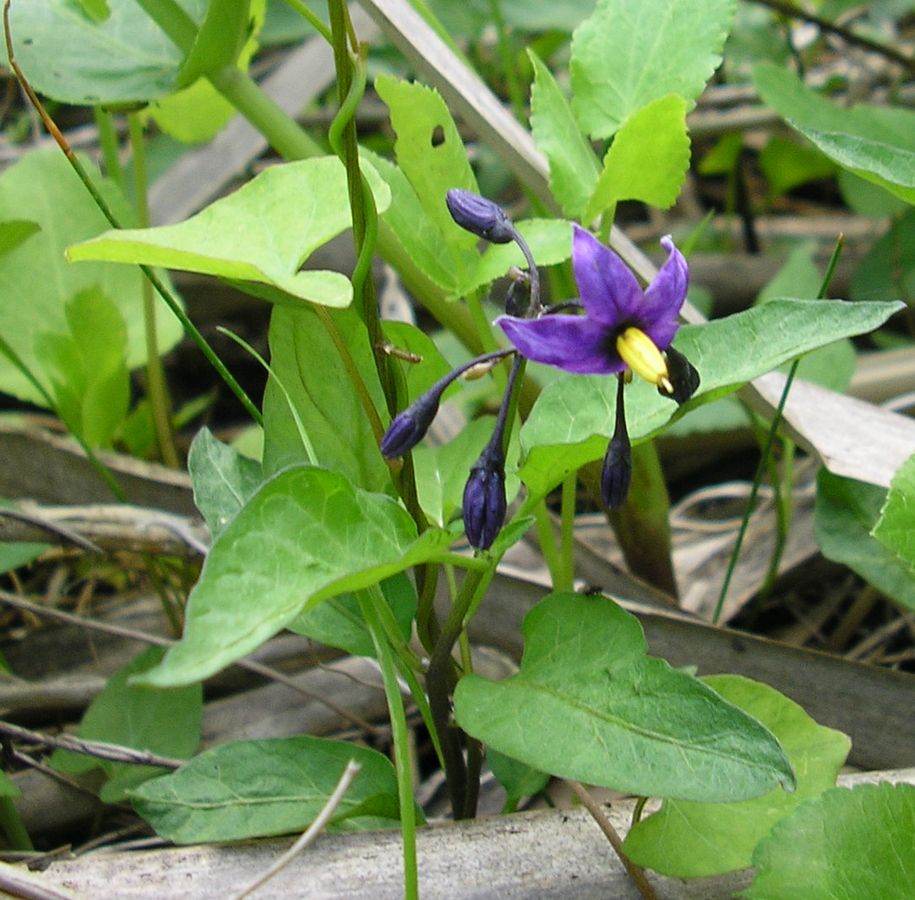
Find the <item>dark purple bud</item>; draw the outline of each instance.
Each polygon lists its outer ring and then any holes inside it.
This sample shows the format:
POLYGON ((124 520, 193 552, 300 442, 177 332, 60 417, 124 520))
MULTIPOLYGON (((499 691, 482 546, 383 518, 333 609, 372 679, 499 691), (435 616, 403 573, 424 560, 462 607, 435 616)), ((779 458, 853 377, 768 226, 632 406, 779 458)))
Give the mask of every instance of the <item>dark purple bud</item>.
POLYGON ((620 376, 618 380, 615 425, 614 433, 609 443, 603 463, 601 477, 601 493, 603 501, 609 509, 614 510, 622 506, 628 495, 631 480, 632 468, 631 445, 625 418, 624 403, 624 379, 620 376))
POLYGON ((381 440, 380 449, 385 458, 391 459, 402 456, 410 451, 422 440, 432 423, 438 411, 442 396, 447 388, 461 375, 478 366, 497 361, 514 352, 513 350, 497 350, 477 357, 451 371, 430 387, 409 406, 394 418, 381 440))
POLYGON ((627 433, 616 431, 609 444, 603 463, 601 478, 601 492, 603 500, 609 509, 614 510, 622 506, 628 495, 631 479, 632 470, 631 447, 627 433))
POLYGON ((684 355, 671 346, 665 352, 668 368, 669 380, 674 390, 669 394, 659 388, 659 392, 674 399, 678 404, 682 404, 689 400, 698 388, 700 383, 700 377, 698 372, 684 355))
POLYGON ((485 550, 490 547, 499 533, 504 523, 507 507, 505 487, 504 461, 500 454, 492 452, 490 447, 487 447, 471 470, 463 495, 463 516, 466 536, 469 542, 475 549, 485 550))
POLYGON ((462 228, 492 243, 508 243, 515 239, 516 234, 513 224, 502 208, 492 201, 466 190, 454 188, 449 190, 446 195, 446 202, 452 218, 462 228))
POLYGON ((429 390, 394 418, 383 437, 380 446, 382 454, 387 460, 402 456, 412 450, 424 437, 438 411, 442 390, 433 393, 429 390))

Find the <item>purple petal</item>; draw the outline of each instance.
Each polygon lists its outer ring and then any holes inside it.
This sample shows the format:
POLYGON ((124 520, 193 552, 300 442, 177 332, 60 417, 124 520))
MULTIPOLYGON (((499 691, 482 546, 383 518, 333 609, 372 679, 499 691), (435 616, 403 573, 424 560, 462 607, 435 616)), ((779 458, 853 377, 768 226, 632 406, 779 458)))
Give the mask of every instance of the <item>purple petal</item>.
POLYGON ((614 251, 604 245, 588 232, 576 225, 573 230, 573 266, 575 278, 581 300, 589 317, 606 326, 616 326, 620 321, 630 317, 642 302, 642 292, 635 277, 614 251))
POLYGON ((668 258, 645 293, 643 304, 639 314, 643 329, 660 349, 665 349, 669 346, 679 327, 678 315, 686 296, 688 285, 688 268, 685 258, 675 246, 670 236, 666 236, 660 241, 668 253, 668 258))
POLYGON ((622 371, 626 367, 616 353, 611 331, 587 317, 554 314, 530 320, 501 315, 496 321, 519 352, 530 360, 551 365, 566 371, 578 374, 610 374, 622 371))

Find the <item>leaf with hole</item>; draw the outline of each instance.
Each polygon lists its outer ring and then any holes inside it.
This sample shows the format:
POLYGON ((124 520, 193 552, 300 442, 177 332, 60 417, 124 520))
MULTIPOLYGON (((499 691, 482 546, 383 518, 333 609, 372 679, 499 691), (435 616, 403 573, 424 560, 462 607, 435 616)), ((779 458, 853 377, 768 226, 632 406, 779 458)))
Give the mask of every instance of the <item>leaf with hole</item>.
POLYGON ((523 626, 525 647, 519 673, 496 684, 473 674, 461 678, 454 697, 456 721, 467 733, 500 752, 550 774, 637 794, 712 802, 726 802, 760 796, 780 784, 792 790, 795 778, 788 760, 772 733, 689 674, 671 668, 665 661, 647 656, 644 636, 637 620, 605 597, 563 593, 548 596, 526 615, 523 626))

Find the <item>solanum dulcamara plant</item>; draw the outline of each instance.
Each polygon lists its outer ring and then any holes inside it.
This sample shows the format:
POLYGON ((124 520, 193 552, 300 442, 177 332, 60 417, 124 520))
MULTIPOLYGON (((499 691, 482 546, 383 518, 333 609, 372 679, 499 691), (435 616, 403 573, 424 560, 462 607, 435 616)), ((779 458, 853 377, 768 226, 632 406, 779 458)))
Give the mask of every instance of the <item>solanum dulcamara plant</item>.
POLYGON ((517 301, 519 279, 513 282, 506 301, 506 313, 495 320, 513 346, 479 356, 452 370, 395 417, 381 441, 381 451, 388 460, 409 452, 423 439, 439 408, 443 393, 459 377, 490 367, 510 355, 514 358, 491 438, 471 470, 463 495, 462 511, 467 539, 476 550, 488 550, 503 526, 507 507, 505 487, 505 450, 512 397, 525 360, 546 364, 573 374, 618 376, 614 429, 601 468, 601 497, 609 510, 620 508, 628 496, 632 469, 631 445, 625 421, 624 388, 636 373, 678 404, 686 403, 700 385, 699 372, 672 344, 679 327, 678 315, 686 298, 689 278, 687 262, 669 235, 660 241, 668 256, 654 280, 644 291, 620 257, 581 226, 573 224, 572 265, 579 298, 548 305, 541 302, 539 272, 528 245, 499 204, 471 192, 455 188, 447 192, 446 203, 456 224, 490 243, 516 242, 530 266, 524 278, 529 296, 526 306, 517 301))

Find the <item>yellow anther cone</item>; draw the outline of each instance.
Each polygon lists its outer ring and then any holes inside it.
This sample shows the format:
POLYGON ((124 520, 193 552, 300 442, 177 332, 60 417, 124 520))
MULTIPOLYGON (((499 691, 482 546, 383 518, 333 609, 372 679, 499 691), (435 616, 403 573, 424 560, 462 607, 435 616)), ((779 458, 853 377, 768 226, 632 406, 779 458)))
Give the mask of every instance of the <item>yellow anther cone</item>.
POLYGON ((639 328, 629 327, 616 339, 616 350, 631 370, 669 394, 673 391, 669 376, 668 366, 664 356, 651 339, 639 328))

